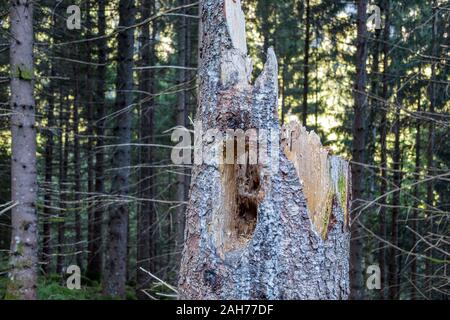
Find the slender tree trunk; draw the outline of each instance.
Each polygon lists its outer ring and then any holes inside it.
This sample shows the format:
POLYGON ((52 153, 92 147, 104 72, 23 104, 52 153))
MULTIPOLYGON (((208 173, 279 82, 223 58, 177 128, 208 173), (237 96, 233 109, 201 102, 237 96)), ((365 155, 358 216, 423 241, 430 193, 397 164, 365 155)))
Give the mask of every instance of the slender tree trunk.
MULTIPOLYGON (((375 159, 377 130, 378 126, 377 121, 379 111, 379 100, 378 102, 380 77, 379 76, 379 65, 380 61, 379 57, 380 51, 380 38, 381 30, 376 28, 375 35, 375 39, 373 42, 372 62, 370 76, 371 80, 370 93, 370 101, 367 119, 366 142, 367 148, 366 146, 367 153, 366 157, 368 165, 375 165, 375 159)), ((369 198, 375 194, 375 174, 371 173, 367 179, 366 184, 366 196, 369 198)))
POLYGON ((111 192, 116 201, 109 209, 108 233, 109 237, 106 246, 106 256, 103 286, 105 294, 109 296, 124 297, 127 271, 127 246, 129 211, 129 205, 128 201, 130 168, 131 115, 129 109, 133 102, 133 68, 134 30, 131 26, 135 24, 135 0, 120 0, 119 5, 119 25, 122 29, 118 34, 118 50, 116 94, 116 111, 120 111, 113 130, 116 138, 112 161, 113 174, 111 192))
POLYGON ((102 227, 104 211, 104 204, 101 196, 105 194, 104 177, 104 152, 103 148, 104 142, 104 121, 106 104, 105 99, 105 87, 107 52, 107 40, 104 38, 106 27, 105 7, 108 0, 98 0, 97 20, 98 30, 98 57, 97 78, 97 85, 95 89, 95 103, 96 107, 95 112, 96 121, 95 130, 96 138, 95 169, 95 202, 93 211, 89 219, 88 248, 88 258, 87 275, 90 279, 97 280, 101 279, 101 275, 103 260, 102 249, 102 227))
MULTIPOLYGON (((95 189, 94 149, 93 151, 94 143, 94 130, 95 126, 94 119, 94 102, 95 88, 93 68, 90 64, 92 63, 92 45, 88 42, 85 47, 85 58, 88 63, 86 67, 86 72, 83 80, 85 88, 85 94, 84 96, 86 108, 86 114, 87 124, 86 133, 88 137, 86 146, 88 179, 87 183, 88 199, 87 204, 88 220, 88 224, 95 219, 95 203, 92 199, 95 189)), ((92 27, 91 10, 91 0, 86 0, 85 4, 86 8, 86 37, 91 39, 92 35, 91 29, 92 27)), ((86 249, 82 242, 80 243, 77 251, 83 251, 82 258, 83 260, 85 257, 84 250, 86 249)), ((89 231, 90 226, 88 226, 88 235, 89 231)))
POLYGON ((65 111, 64 110, 67 106, 65 103, 64 93, 62 88, 60 88, 60 103, 59 116, 60 140, 59 163, 59 189, 60 195, 59 204, 58 227, 57 225, 58 237, 58 244, 56 268, 56 272, 60 275, 63 271, 66 251, 64 246, 66 241, 65 230, 67 214, 67 203, 68 197, 67 184, 69 145, 69 129, 70 105, 69 106, 69 110, 65 111))
MULTIPOLYGON (((437 18, 436 1, 433 0, 432 5, 433 3, 432 38, 431 46, 432 44, 431 54, 433 58, 431 66, 431 81, 429 94, 430 98, 430 102, 429 111, 430 115, 433 115, 435 111, 436 99, 436 91, 435 87, 436 75, 436 68, 438 49, 438 44, 436 40, 437 26, 437 18)), ((430 120, 428 124, 428 134, 427 157, 427 175, 430 177, 434 175, 434 155, 435 133, 434 121, 430 120)), ((434 273, 433 266, 430 259, 426 259, 425 273, 426 277, 425 284, 425 292, 428 297, 432 299, 433 283, 432 278, 434 273)), ((427 193, 427 210, 432 210, 434 203, 434 182, 431 178, 427 183, 426 187, 427 193)), ((435 229, 433 227, 434 221, 433 213, 430 212, 427 223, 427 232, 433 234, 435 229)), ((426 253, 429 257, 433 257, 434 250, 430 246, 426 253)))
MULTIPOLYGON (((347 299, 349 289, 348 271, 349 243, 348 217, 350 174, 348 164, 339 158, 330 156, 321 146, 317 135, 308 133, 300 125, 292 123, 281 132, 277 109, 278 69, 274 51, 270 48, 264 69, 253 85, 249 83, 251 72, 246 43, 244 17, 239 0, 201 0, 202 39, 199 74, 199 105, 196 128, 197 132, 196 155, 203 154, 203 162, 197 158, 193 169, 189 203, 186 214, 186 237, 181 266, 179 285, 179 298, 196 299, 347 299), (267 154, 261 145, 259 164, 239 152, 235 154, 235 133, 223 142, 220 137, 238 128, 244 130, 257 130, 260 136, 259 143, 270 146, 267 154), (223 151, 232 158, 231 163, 219 164, 223 151), (216 148, 221 141, 228 146, 224 150, 216 148), (216 130, 212 141, 209 129, 216 130)), ((246 150, 245 143, 240 150, 246 150)))
MULTIPOLYGON (((319 129, 318 122, 319 102, 318 96, 319 88, 319 81, 318 83, 319 75, 318 76, 319 70, 318 61, 319 59, 318 48, 317 46, 314 50, 314 54, 315 60, 314 64, 315 70, 315 77, 314 81, 315 85, 314 98, 315 98, 314 115, 314 127, 316 131, 319 129)), ((317 35, 317 30, 316 33, 317 35)))
MULTIPOLYGON (((398 253, 396 248, 398 245, 398 220, 400 200, 400 191, 398 191, 393 194, 392 201, 391 228, 391 236, 390 241, 391 243, 389 261, 389 300, 395 300, 399 298, 398 268, 398 259, 397 255, 398 253)), ((401 104, 403 99, 401 97, 403 93, 399 92, 400 97, 397 100, 394 124, 393 128, 394 132, 394 139, 393 168, 393 188, 397 189, 401 187, 401 179, 400 164, 401 160, 400 139, 400 131, 401 127, 400 118, 400 109, 399 104, 401 104)))
MULTIPOLYGON (((389 43, 390 21, 390 0, 384 0, 384 11, 385 21, 383 33, 383 63, 382 86, 382 96, 383 101, 380 105, 381 109, 380 132, 380 173, 381 177, 380 188, 380 195, 385 195, 387 191, 387 146, 386 142, 387 136, 387 114, 389 94, 388 91, 388 79, 389 57, 389 43)), ((380 242, 379 245, 379 263, 381 271, 380 280, 381 283, 380 298, 385 299, 387 295, 386 286, 387 282, 386 277, 387 272, 386 263, 386 251, 384 243, 380 242)), ((382 197, 380 200, 379 223, 379 229, 378 234, 380 238, 387 240, 386 227, 386 197, 382 197)))
POLYGON ((354 201, 352 203, 352 215, 351 228, 352 234, 350 263, 351 265, 350 275, 351 287, 351 293, 350 297, 353 299, 363 299, 363 281, 362 258, 362 245, 359 222, 361 212, 357 209, 362 204, 361 200, 363 195, 363 169, 365 145, 365 114, 367 102, 366 87, 366 80, 367 40, 366 36, 367 32, 366 20, 367 4, 367 0, 359 0, 357 12, 357 40, 356 63, 356 77, 354 89, 354 96, 355 102, 354 109, 353 132, 352 158, 354 163, 352 166, 352 185, 354 201))
MULTIPOLYGON (((154 93, 154 72, 150 69, 145 69, 140 72, 140 91, 144 92, 140 97, 141 101, 140 106, 141 110, 140 121, 140 137, 141 143, 145 145, 140 148, 140 162, 141 166, 139 174, 139 193, 140 197, 143 201, 139 204, 139 209, 137 217, 137 268, 136 272, 137 278, 137 296, 142 299, 148 298, 141 290, 149 288, 150 278, 139 268, 142 268, 153 273, 155 271, 152 262, 154 255, 151 249, 152 240, 151 235, 151 231, 155 216, 154 205, 151 201, 154 197, 153 192, 153 187, 154 183, 153 176, 153 154, 151 144, 153 140, 153 116, 154 100, 151 95, 154 93)), ((150 66, 155 64, 154 53, 155 47, 154 38, 150 36, 150 29, 148 24, 144 24, 142 28, 139 41, 140 43, 141 67, 150 66)), ((149 0, 143 0, 141 6, 141 18, 144 20, 151 16, 155 13, 155 5, 153 1, 149 0)), ((152 28, 152 36, 154 33, 154 26, 151 22, 152 28)))
POLYGON ((271 24, 269 20, 270 15, 271 11, 271 0, 258 0, 257 5, 261 14, 261 19, 264 23, 263 22, 261 26, 262 30, 261 30, 263 41, 263 52, 265 53, 267 52, 271 42, 270 32, 270 28, 271 24))
MULTIPOLYGON (((189 116, 188 105, 189 99, 187 90, 188 72, 185 68, 179 71, 179 78, 180 91, 177 96, 177 103, 178 107, 177 114, 177 125, 182 126, 186 128, 188 125, 188 114, 189 116)), ((189 18, 184 16, 180 18, 180 27, 178 32, 178 36, 179 58, 178 56, 179 65, 183 67, 188 67, 190 59, 190 43, 189 39, 190 27, 189 18)), ((179 251, 182 249, 184 241, 184 234, 185 214, 186 206, 183 204, 179 204, 177 208, 176 225, 175 251, 179 251)), ((177 200, 181 202, 187 201, 189 186, 189 172, 184 166, 179 171, 177 189, 177 200)), ((186 5, 190 3, 190 0, 180 0, 180 5, 186 5)), ((182 13, 187 14, 188 10, 184 9, 182 13)), ((178 259, 176 263, 180 263, 178 259)))
POLYGON ((308 103, 309 81, 309 60, 310 54, 309 50, 310 46, 310 26, 311 22, 310 13, 310 1, 306 0, 306 10, 305 33, 305 45, 304 49, 303 70, 303 83, 302 106, 302 122, 303 126, 307 127, 308 103))
POLYGON ((286 62, 284 59, 283 63, 283 67, 281 71, 281 82, 279 86, 279 89, 281 97, 281 123, 282 125, 285 124, 285 112, 286 114, 285 105, 285 84, 286 80, 285 75, 286 66, 285 68, 286 62))
POLYGON ((82 242, 81 209, 81 170, 80 157, 79 126, 79 112, 78 110, 81 104, 81 94, 79 91, 79 78, 74 69, 75 81, 75 98, 73 110, 73 121, 72 126, 74 137, 73 153, 74 175, 74 201, 75 213, 74 211, 75 219, 75 238, 76 260, 76 264, 81 268, 83 267, 82 252, 82 242))
MULTIPOLYGON (((414 209, 412 217, 412 227, 413 231, 412 238, 412 253, 415 254, 418 252, 417 242, 417 238, 416 234, 418 231, 418 211, 420 202, 419 199, 419 185, 415 185, 413 193, 414 199, 414 209)), ((419 180, 420 176, 420 171, 421 161, 420 157, 421 149, 421 120, 417 118, 416 123, 415 152, 415 164, 414 179, 419 180)), ((416 300, 417 297, 416 294, 418 286, 417 279, 417 261, 418 257, 414 255, 411 265, 411 300, 416 300)), ((421 114, 421 94, 420 89, 418 93, 417 104, 417 114, 421 114)), ((421 79, 421 69, 419 65, 419 82, 421 79)))
MULTIPOLYGON (((379 75, 380 67, 379 69, 380 59, 380 42, 381 34, 380 29, 376 29, 376 34, 373 47, 373 58, 371 70, 372 83, 371 84, 371 94, 373 97, 370 104, 370 108, 368 116, 368 126, 366 134, 367 148, 367 163, 370 165, 374 165, 375 161, 374 157, 375 155, 377 131, 377 122, 376 122, 378 113, 383 111, 379 108, 381 103, 377 100, 379 95, 379 85, 380 79, 379 75)), ((375 192, 375 180, 374 174, 370 174, 368 181, 367 180, 366 194, 369 199, 375 192)), ((383 257, 384 251, 383 247, 385 242, 379 241, 378 246, 378 263, 380 270, 384 270, 385 267, 382 262, 384 259, 383 257)), ((384 300, 384 289, 378 290, 379 299, 384 300)), ((383 289, 384 286, 384 277, 382 272, 380 275, 380 284, 383 289)), ((380 212, 380 208, 378 208, 378 212, 380 212)), ((383 235, 379 234, 380 238, 383 235)))
MULTIPOLYGON (((52 261, 51 256, 52 252, 51 237, 51 223, 53 212, 52 208, 53 178, 53 159, 54 139, 53 139, 55 123, 54 112, 55 103, 54 94, 55 93, 53 81, 51 79, 49 87, 49 94, 47 111, 46 115, 47 121, 47 126, 45 136, 46 136, 45 155, 45 193, 44 197, 43 220, 42 251, 42 257, 41 259, 43 264, 42 268, 46 274, 51 273, 51 263, 52 261)), ((51 72, 51 76, 55 75, 53 63, 52 61, 51 72)))
POLYGON ((25 0, 10 2, 10 59, 11 77, 10 88, 11 92, 10 103, 12 112, 11 117, 12 158, 11 165, 11 199, 15 205, 11 212, 11 218, 12 234, 10 264, 11 268, 6 298, 17 299, 36 299, 37 263, 38 257, 36 199, 37 201, 36 154, 35 103, 33 95, 34 88, 33 29, 33 4, 25 0))

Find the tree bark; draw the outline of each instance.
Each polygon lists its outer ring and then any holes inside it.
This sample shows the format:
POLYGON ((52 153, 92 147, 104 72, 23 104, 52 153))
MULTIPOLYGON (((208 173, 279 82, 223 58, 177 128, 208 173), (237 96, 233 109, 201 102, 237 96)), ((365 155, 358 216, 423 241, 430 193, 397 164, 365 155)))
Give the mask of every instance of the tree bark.
MULTIPOLYGON (((247 55, 244 18, 239 0, 201 0, 202 39, 199 74, 199 107, 197 115, 196 135, 196 153, 212 158, 206 162, 196 160, 193 168, 189 202, 186 214, 186 238, 182 259, 179 283, 179 297, 191 299, 347 299, 349 290, 349 239, 348 220, 350 173, 348 163, 327 153, 315 134, 309 134, 298 124, 291 124, 281 131, 277 107, 277 61, 272 49, 268 49, 268 59, 261 74, 254 84, 250 84, 251 62, 247 55), (236 163, 233 148, 231 164, 222 164, 218 161, 222 156, 220 136, 225 135, 227 129, 255 129, 263 137, 273 137, 268 142, 262 137, 259 145, 267 144, 269 150, 266 155, 262 146, 258 164, 254 164, 246 153, 244 163, 236 163), (217 134, 211 139, 209 129, 216 129, 217 134)), ((229 149, 233 145, 234 136, 226 141, 229 149)), ((255 143, 250 140, 247 149, 255 143)))
POLYGON ((286 85, 287 71, 287 59, 283 59, 283 66, 281 72, 281 83, 279 87, 280 87, 281 102, 281 125, 285 124, 286 111, 286 96, 285 92, 287 84, 286 85))
MULTIPOLYGON (((88 41, 85 45, 84 52, 85 59, 88 63, 83 80, 84 86, 84 103, 86 106, 86 114, 87 126, 86 130, 87 140, 86 148, 87 158, 87 169, 88 173, 87 178, 87 184, 88 200, 86 200, 87 204, 88 222, 88 235, 89 233, 89 223, 95 218, 95 203, 92 199, 95 191, 95 177, 94 148, 95 144, 94 131, 95 126, 94 117, 94 112, 95 110, 94 105, 95 85, 94 68, 90 65, 92 61, 92 55, 93 51, 91 45, 88 41)), ((91 0, 86 0, 85 4, 86 16, 86 38, 92 38, 92 20, 91 16, 92 4, 91 0)), ((77 252, 83 252, 80 254, 83 263, 86 256, 84 252, 87 249, 82 241, 78 245, 77 252)))
MULTIPOLYGON (((155 255, 152 249, 153 245, 152 240, 152 226, 155 220, 155 215, 154 204, 151 200, 155 197, 153 191, 154 185, 153 174, 153 151, 150 145, 153 141, 153 130, 154 98, 151 96, 154 92, 154 71, 151 69, 143 69, 140 74, 140 91, 145 92, 141 95, 140 130, 140 140, 143 145, 140 149, 140 162, 141 166, 139 174, 139 196, 142 201, 139 205, 137 220, 137 262, 136 279, 137 283, 136 292, 138 298, 144 299, 149 297, 141 290, 149 288, 150 278, 140 268, 154 273, 153 259, 155 255)), ((151 32, 148 24, 143 25, 139 41, 140 45, 141 65, 142 67, 155 64, 155 41, 154 37, 155 31, 155 24, 151 21, 151 32)), ((141 7, 141 16, 143 20, 155 14, 155 5, 154 1, 148 0, 143 0, 141 7)))
POLYGON ((59 202, 59 212, 57 222, 58 242, 57 251, 56 272, 60 275, 63 271, 66 251, 64 246, 66 237, 65 232, 68 202, 68 193, 67 186, 68 182, 67 178, 68 170, 69 146, 69 129, 70 105, 69 106, 69 110, 65 113, 64 108, 66 107, 64 94, 62 86, 60 89, 60 97, 59 120, 60 135, 59 164, 59 191, 60 195, 59 202))
MULTIPOLYGON (((44 197, 43 220, 42 247, 42 255, 43 271, 47 274, 51 272, 51 256, 52 252, 51 235, 51 222, 53 214, 52 205, 53 183, 53 171, 54 135, 55 120, 54 113, 55 102, 54 95, 55 93, 53 80, 51 80, 49 86, 49 93, 47 111, 46 115, 47 121, 47 126, 45 134, 46 139, 45 150, 45 193, 44 197)), ((51 76, 55 75, 55 67, 52 60, 51 71, 50 70, 51 76)))
MULTIPOLYGON (((382 85, 382 95, 380 127, 380 173, 381 177, 380 188, 380 195, 385 195, 387 191, 387 130, 388 122, 387 115, 389 94, 388 89, 389 50, 390 14, 390 0, 384 0, 384 12, 385 20, 383 34, 383 62, 382 85)), ((381 288, 380 291, 380 298, 385 299, 387 295, 386 288, 387 279, 386 256, 386 249, 384 243, 380 242, 378 249, 379 249, 379 255, 378 255, 381 274, 380 275, 381 288)), ((387 240, 386 225, 386 197, 382 197, 380 200, 379 223, 379 229, 378 234, 381 239, 387 240)))
MULTIPOLYGON (((188 127, 189 104, 188 106, 189 99, 187 90, 187 82, 189 79, 189 75, 186 69, 181 69, 179 72, 179 81, 180 91, 177 96, 177 103, 178 107, 177 114, 177 125, 185 127, 188 127)), ((178 38, 179 58, 178 56, 179 65, 183 67, 189 67, 190 57, 190 44, 189 33, 191 32, 190 27, 190 22, 188 17, 184 16, 180 18, 180 25, 178 33, 178 38)), ((182 249, 184 242, 184 230, 186 205, 180 203, 177 208, 176 225, 175 249, 176 253, 182 249)), ((187 201, 190 180, 189 177, 189 170, 183 166, 179 169, 177 188, 177 200, 181 202, 187 201)), ((186 5, 190 3, 190 0, 180 0, 180 5, 186 5)), ((188 10, 184 9, 182 13, 187 14, 188 10)), ((179 264, 179 257, 177 262, 179 264)))
MULTIPOLYGON (((419 189, 419 185, 415 185, 413 190, 414 204, 414 209, 412 219, 412 228, 413 232, 412 237, 412 245, 411 252, 416 255, 418 251, 417 237, 418 227, 418 212, 420 203, 419 196, 420 191, 419 189)), ((421 168, 421 119, 416 119, 416 125, 415 148, 415 168, 414 172, 415 176, 415 179, 419 180, 421 168)), ((417 257, 413 257, 411 264, 411 300, 417 300, 417 295, 416 295, 418 286, 417 281, 417 265, 417 257)), ((417 114, 421 114, 421 91, 419 90, 417 97, 417 114)), ((419 71, 418 80, 420 84, 421 78, 421 66, 419 66, 419 71)))
POLYGON ((76 209, 74 213, 75 217, 75 236, 76 264, 81 268, 83 267, 82 250, 82 233, 81 208, 81 169, 80 156, 79 125, 79 112, 78 110, 81 104, 81 95, 79 85, 79 78, 74 67, 75 92, 74 95, 75 96, 72 116, 73 116, 73 133, 74 137, 73 144, 73 149, 74 179, 74 205, 76 209))
MULTIPOLYGON (((380 85, 379 68, 380 61, 379 57, 381 40, 380 42, 381 33, 381 29, 375 29, 375 38, 372 44, 372 61, 370 74, 369 78, 371 78, 370 91, 370 96, 367 98, 371 101, 368 105, 367 123, 366 138, 365 137, 366 145, 366 159, 368 165, 375 166, 376 142, 377 132, 379 125, 377 122, 379 110, 379 83, 380 85)), ((375 193, 375 179, 376 173, 371 171, 368 176, 365 183, 365 194, 367 199, 371 199, 375 193)), ((370 214, 375 214, 376 208, 372 210, 370 214)))
POLYGON ((108 0, 98 0, 98 7, 97 16, 98 34, 99 38, 98 43, 98 55, 97 80, 97 85, 95 89, 95 114, 96 120, 95 131, 96 137, 95 170, 95 183, 94 187, 95 193, 95 202, 93 211, 89 217, 88 246, 88 255, 87 276, 93 280, 99 280, 101 277, 103 258, 101 249, 102 243, 102 229, 104 210, 104 205, 102 200, 102 196, 105 192, 104 181, 105 181, 104 172, 104 153, 103 149, 104 141, 105 107, 106 109, 105 94, 105 87, 107 52, 107 40, 104 38, 106 27, 105 7, 108 0))
POLYGON ((354 163, 352 166, 352 193, 355 200, 352 204, 352 213, 351 230, 352 234, 351 249, 351 269, 350 273, 351 289, 351 299, 361 299, 363 296, 363 281, 362 258, 362 242, 360 238, 360 232, 359 217, 360 213, 357 209, 362 204, 361 199, 363 195, 363 169, 365 146, 365 114, 367 102, 366 85, 367 72, 366 71, 367 49, 367 41, 366 37, 367 31, 366 20, 367 4, 367 0, 359 0, 357 6, 357 39, 356 62, 356 76, 354 90, 354 95, 355 103, 354 108, 353 131, 352 158, 354 163))
POLYGON ((33 4, 25 0, 10 2, 10 31, 11 37, 10 48, 11 92, 10 103, 12 112, 11 117, 12 158, 11 165, 11 199, 15 205, 12 209, 11 214, 12 231, 9 281, 6 298, 15 299, 36 299, 37 264, 38 256, 36 202, 37 198, 36 153, 35 104, 33 94, 34 89, 33 26, 33 4))
POLYGON ((266 53, 272 42, 270 30, 271 25, 272 25, 270 17, 270 14, 273 13, 273 8, 271 5, 271 0, 259 0, 258 2, 257 0, 256 8, 257 14, 261 17, 261 21, 264 21, 261 25, 261 33, 263 40, 263 53, 266 53))
MULTIPOLYGON (((375 34, 376 32, 373 48, 371 72, 371 76, 372 80, 371 85, 371 93, 372 97, 368 117, 368 127, 366 131, 367 151, 367 163, 370 165, 375 165, 376 143, 377 131, 378 125, 376 120, 380 111, 380 102, 378 101, 379 91, 379 85, 380 79, 379 74, 381 34, 381 30, 376 28, 375 34)), ((371 173, 366 182, 366 196, 370 199, 374 195, 376 190, 375 181, 375 173, 371 173)), ((384 249, 385 243, 379 240, 378 245, 378 264, 381 270, 385 269, 384 262, 384 249)), ((384 289, 384 280, 385 282, 383 271, 380 275, 380 286, 384 289)), ((378 292, 378 296, 380 300, 384 300, 384 290, 380 289, 378 292)), ((376 208, 370 213, 373 214, 380 213, 380 208, 376 208)), ((382 232, 378 231, 381 238, 384 239, 382 232)))
MULTIPOLYGON (((399 271, 397 250, 398 244, 398 220, 400 201, 400 191, 398 191, 393 194, 392 201, 391 226, 391 237, 390 241, 392 246, 390 247, 389 256, 389 300, 395 300, 399 298, 399 292, 398 269, 399 271)), ((394 132, 394 151, 392 160, 393 164, 393 189, 401 188, 401 179, 400 164, 401 160, 400 139, 400 133, 401 125, 399 104, 402 104, 402 92, 398 92, 399 96, 397 100, 393 130, 394 132)))
MULTIPOLYGON (((429 110, 430 115, 434 115, 436 103, 436 62, 434 61, 438 56, 438 43, 436 39, 437 33, 437 12, 436 1, 433 0, 432 5, 433 5, 432 14, 433 12, 432 25, 431 56, 434 57, 431 65, 431 81, 429 93, 429 99, 430 103, 429 110)), ((432 119, 428 124, 427 164, 427 174, 430 178, 435 174, 434 162, 435 124, 432 119)), ((425 283, 425 294, 430 298, 432 298, 433 288, 433 279, 434 269, 430 259, 426 259, 425 272, 426 276, 425 283)), ((432 178, 427 183, 426 188, 427 194, 426 198, 427 204, 427 209, 433 210, 434 206, 434 182, 432 178)), ((431 210, 427 220, 427 232, 433 235, 434 231, 433 225, 434 223, 434 218, 431 210)), ((427 251, 427 255, 433 259, 434 249, 430 246, 427 251)))
POLYGON ((115 203, 109 209, 108 233, 109 237, 106 246, 106 256, 103 286, 104 293, 109 296, 124 297, 127 271, 127 246, 129 214, 129 181, 131 157, 130 153, 131 129, 131 113, 129 109, 133 102, 133 64, 134 32, 135 14, 135 0, 121 0, 119 4, 119 25, 121 29, 118 34, 118 56, 116 94, 116 110, 119 114, 113 130, 116 143, 112 157, 112 165, 113 171, 111 193, 116 199, 115 203))

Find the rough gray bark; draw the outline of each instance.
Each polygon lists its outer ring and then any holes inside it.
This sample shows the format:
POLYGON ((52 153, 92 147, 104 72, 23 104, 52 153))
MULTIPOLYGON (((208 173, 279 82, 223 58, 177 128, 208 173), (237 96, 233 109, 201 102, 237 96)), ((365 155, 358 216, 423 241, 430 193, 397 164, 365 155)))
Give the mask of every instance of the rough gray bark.
POLYGON ((121 29, 118 35, 118 52, 116 93, 116 111, 121 113, 117 117, 113 132, 117 142, 112 157, 112 165, 113 171, 111 193, 116 199, 115 204, 110 206, 109 210, 108 231, 108 240, 106 244, 106 251, 103 290, 106 295, 116 297, 124 297, 127 271, 127 255, 129 208, 129 182, 131 157, 130 153, 131 129, 131 113, 129 109, 133 101, 133 69, 134 28, 130 27, 135 24, 135 0, 121 0, 119 4, 119 25, 121 29))
POLYGON ((267 50, 268 59, 261 74, 254 84, 250 84, 251 62, 247 55, 244 19, 239 0, 201 0, 201 44, 199 78, 199 105, 197 120, 201 120, 203 155, 210 155, 217 144, 204 136, 207 130, 213 128, 224 134, 227 129, 263 129, 276 133, 276 139, 268 142, 268 156, 263 164, 216 164, 196 163, 193 167, 189 202, 186 214, 186 239, 182 258, 179 283, 179 297, 190 299, 347 299, 349 291, 349 240, 348 219, 350 175, 348 164, 339 158, 331 156, 321 145, 316 134, 309 134, 296 123, 281 130, 277 111, 277 61, 272 49, 267 50), (272 170, 273 161, 279 157, 278 170, 272 170))
POLYGON ((37 197, 35 105, 33 94, 34 87, 33 28, 33 3, 26 0, 10 1, 10 40, 11 95, 10 99, 11 109, 12 160, 11 165, 11 199, 14 204, 12 211, 12 232, 9 282, 6 295, 6 299, 36 299, 37 263, 38 258, 36 201, 37 197))

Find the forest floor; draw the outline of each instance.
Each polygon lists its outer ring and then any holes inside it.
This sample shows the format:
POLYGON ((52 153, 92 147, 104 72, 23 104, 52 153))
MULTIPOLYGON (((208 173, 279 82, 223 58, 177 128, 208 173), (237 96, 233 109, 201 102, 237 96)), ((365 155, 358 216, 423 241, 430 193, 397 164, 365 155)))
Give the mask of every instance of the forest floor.
MULTIPOLYGON (((65 280, 61 279, 61 275, 54 274, 49 276, 40 276, 38 280, 37 289, 38 299, 41 300, 102 300, 109 299, 102 294, 102 288, 100 284, 95 282, 84 285, 79 289, 69 289, 65 284, 65 280)), ((4 298, 6 290, 6 286, 8 280, 6 276, 0 276, 0 300, 4 298)), ((126 296, 126 300, 134 300, 136 299, 134 287, 127 287, 126 296)))

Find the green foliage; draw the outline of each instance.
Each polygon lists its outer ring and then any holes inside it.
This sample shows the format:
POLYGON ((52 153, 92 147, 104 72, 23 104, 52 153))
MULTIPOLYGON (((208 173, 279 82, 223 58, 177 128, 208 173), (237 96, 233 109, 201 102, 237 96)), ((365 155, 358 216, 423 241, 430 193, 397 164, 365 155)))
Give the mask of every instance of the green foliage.
POLYGON ((57 279, 51 277, 49 278, 41 278, 38 282, 38 298, 44 300, 96 300, 101 294, 101 287, 88 287, 82 286, 80 290, 72 290, 63 285, 61 285, 61 281, 57 279))
MULTIPOLYGON (((38 298, 42 300, 102 300, 109 299, 102 294, 102 289, 101 285, 95 282, 87 283, 90 285, 85 285, 86 281, 82 279, 81 289, 77 290, 77 289, 72 290, 67 288, 65 285, 65 281, 58 275, 53 275, 46 277, 40 277, 38 283, 38 298)), ((126 287, 126 300, 135 300, 136 298, 134 290, 132 287, 126 287)))
POLYGON ((4 298, 8 281, 7 275, 8 267, 8 255, 4 254, 5 253, 0 252, 0 300, 4 298))
POLYGON ((7 277, 3 276, 1 276, 0 279, 0 299, 3 299, 5 297, 6 293, 7 281, 7 277))
MULTIPOLYGON (((67 288, 65 284, 65 280, 56 274, 51 274, 53 275, 39 277, 37 288, 38 299, 43 300, 99 300, 112 299, 104 296, 102 293, 102 289, 101 284, 94 282, 88 282, 87 279, 82 279, 81 290, 72 290, 67 288)), ((0 300, 3 299, 12 300, 15 298, 7 295, 6 289, 9 281, 5 273, 0 276, 0 300)), ((126 288, 126 300, 135 300, 136 298, 134 287, 128 286, 126 288)), ((0 264, 1 271, 3 269, 0 264)))

